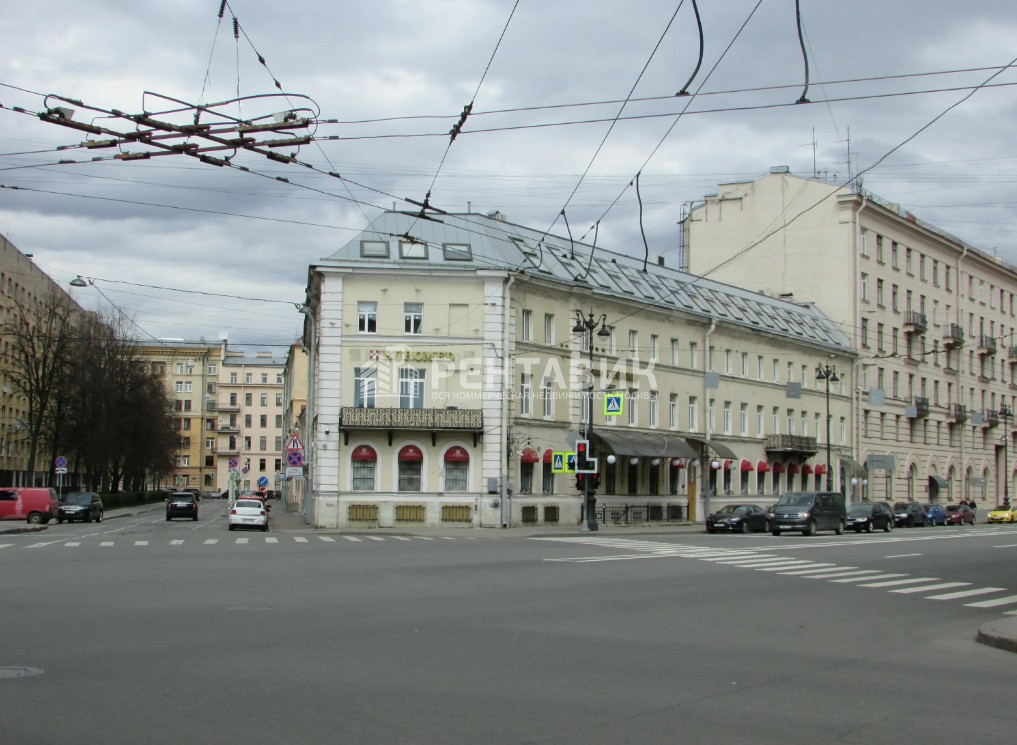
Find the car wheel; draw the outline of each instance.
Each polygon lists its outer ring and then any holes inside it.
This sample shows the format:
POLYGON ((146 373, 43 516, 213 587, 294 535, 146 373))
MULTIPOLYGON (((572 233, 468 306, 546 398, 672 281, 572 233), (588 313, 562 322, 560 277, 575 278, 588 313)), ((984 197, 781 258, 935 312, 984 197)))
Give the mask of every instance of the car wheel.
POLYGON ((869 521, 866 526, 866 532, 871 533, 873 532, 873 521, 869 521))
POLYGON ((41 514, 37 512, 33 512, 28 516, 27 522, 31 524, 41 524, 43 520, 41 514))
POLYGON ((749 532, 749 528, 747 520, 743 520, 740 526, 740 532, 744 534, 749 532))
POLYGON ((96 522, 99 523, 103 522, 104 513, 103 511, 100 511, 96 518, 96 522))
POLYGON ((716 532, 714 527, 707 527, 706 529, 708 533, 712 534, 716 532))
POLYGON ((817 531, 817 525, 815 521, 808 521, 806 528, 803 532, 803 535, 808 536, 815 536, 817 531))
POLYGON ((91 515, 86 513, 82 519, 83 523, 90 523, 91 521, 91 515))
POLYGON ((844 522, 840 521, 834 532, 838 535, 843 535, 846 526, 844 522))
POLYGON ((778 528, 774 528, 770 531, 772 535, 778 537, 781 535, 781 530, 778 528))
POLYGON ((893 527, 893 525, 892 521, 887 521, 887 522, 884 527, 884 532, 888 532, 887 533, 891 531, 893 527))
POLYGON ((192 519, 193 521, 197 521, 198 520, 198 516, 199 515, 195 514, 192 519))
POLYGON ((166 521, 171 521, 171 517, 170 515, 166 515, 166 521))
POLYGON ((269 528, 269 527, 267 524, 261 528, 261 531, 264 532, 268 532, 269 528))
POLYGON ((62 524, 64 521, 64 519, 62 518, 57 518, 57 520, 58 524, 62 524))
POLYGON ((233 525, 229 525, 228 528, 229 531, 233 531, 235 530, 235 526, 233 525))

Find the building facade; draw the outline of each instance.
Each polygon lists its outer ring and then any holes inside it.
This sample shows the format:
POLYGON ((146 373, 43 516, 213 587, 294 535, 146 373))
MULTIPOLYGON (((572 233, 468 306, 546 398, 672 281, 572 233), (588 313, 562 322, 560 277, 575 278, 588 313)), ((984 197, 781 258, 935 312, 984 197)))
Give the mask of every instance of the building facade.
POLYGON ((279 454, 283 460, 283 497, 289 510, 303 511, 306 481, 304 477, 304 469, 299 466, 290 466, 287 462, 288 453, 285 447, 289 440, 289 436, 295 434, 302 445, 303 433, 307 426, 308 357, 306 349, 298 341, 289 348, 285 364, 283 397, 284 405, 282 434, 284 442, 284 450, 279 454))
POLYGON ((783 491, 823 486, 851 447, 850 375, 855 363, 848 338, 813 306, 769 297, 684 274, 656 262, 646 262, 509 223, 499 213, 443 216, 440 223, 393 212, 386 213, 332 256, 309 268, 305 337, 312 382, 305 435, 309 497, 304 506, 308 521, 317 526, 425 524, 504 526, 532 523, 577 524, 582 508, 575 476, 556 467, 589 427, 600 464, 598 498, 603 520, 624 506, 638 506, 650 515, 699 519, 723 504, 746 499, 767 504, 783 491), (839 368, 829 392, 814 379, 817 364, 839 368), (595 328, 577 330, 580 317, 595 328), (622 403, 613 411, 606 400, 622 403))
POLYGON ((912 500, 944 502, 964 498, 991 506, 1001 502, 1008 476, 1012 487, 1015 468, 1006 459, 1013 448, 1013 413, 1017 388, 1017 344, 1015 340, 1017 275, 1013 267, 863 190, 795 176, 782 167, 755 181, 723 184, 685 220, 687 261, 690 271, 772 294, 813 302, 846 332, 859 356, 853 399, 853 480, 866 498, 894 501, 912 500))
POLYGON ((215 483, 218 490, 228 490, 232 479, 234 490, 278 491, 282 489, 282 467, 283 433, 289 429, 284 423, 284 383, 285 359, 270 352, 258 352, 253 355, 227 349, 224 343, 220 365, 214 407, 216 422, 215 483))

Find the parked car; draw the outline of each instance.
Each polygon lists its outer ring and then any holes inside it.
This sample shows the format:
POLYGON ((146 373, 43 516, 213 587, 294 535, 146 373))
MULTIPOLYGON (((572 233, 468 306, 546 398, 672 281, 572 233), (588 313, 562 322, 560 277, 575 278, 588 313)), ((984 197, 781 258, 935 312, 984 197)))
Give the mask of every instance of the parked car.
POLYGON ((0 520, 24 520, 31 524, 45 524, 58 515, 59 503, 56 490, 42 487, 11 487, 0 489, 0 520))
POLYGON ((87 523, 93 520, 98 523, 102 521, 104 514, 104 506, 98 494, 86 491, 77 491, 66 494, 60 504, 57 517, 58 523, 69 522, 80 520, 87 523))
POLYGON ((771 526, 771 534, 778 537, 783 530, 799 531, 806 535, 815 535, 818 530, 834 530, 839 536, 843 533, 846 523, 846 510, 844 496, 836 492, 792 492, 782 496, 775 506, 771 526))
POLYGON ((946 517, 947 513, 941 505, 935 504, 925 505, 925 523, 932 526, 939 525, 947 525, 946 517))
POLYGON ((917 502, 900 502, 893 505, 895 527, 915 527, 926 525, 925 511, 924 506, 917 502))
POLYGON ((895 522, 894 510, 885 502, 852 504, 847 511, 847 527, 857 532, 864 530, 871 533, 876 529, 881 529, 885 532, 892 530, 895 522))
POLYGON ((1017 519, 1017 514, 1015 514, 1015 508, 1011 505, 997 507, 989 512, 987 518, 987 522, 992 523, 1014 523, 1017 519))
POLYGON ((766 532, 769 528, 769 520, 766 512, 763 508, 753 504, 741 504, 737 505, 727 505, 706 518, 706 529, 710 534, 719 531, 742 532, 766 532))
POLYGON ((265 505, 261 500, 245 497, 235 501, 230 510, 228 518, 228 529, 232 531, 238 528, 251 528, 265 531, 269 530, 268 521, 268 513, 265 505))
POLYGON ((975 513, 968 505, 964 504, 957 504, 946 506, 946 524, 951 525, 975 524, 975 513))
POLYGON ((189 517, 194 521, 198 520, 198 506, 196 496, 189 491, 173 493, 166 503, 166 520, 170 521, 175 517, 189 517))

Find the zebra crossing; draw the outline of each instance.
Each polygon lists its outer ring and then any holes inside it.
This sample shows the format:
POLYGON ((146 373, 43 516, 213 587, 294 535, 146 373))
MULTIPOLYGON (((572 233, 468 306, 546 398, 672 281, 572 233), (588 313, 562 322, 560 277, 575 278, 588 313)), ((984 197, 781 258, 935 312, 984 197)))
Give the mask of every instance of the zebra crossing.
POLYGON ((267 545, 290 544, 326 544, 395 542, 477 541, 473 536, 411 536, 389 535, 384 536, 364 535, 276 535, 259 533, 250 535, 231 535, 222 538, 198 536, 193 538, 141 539, 105 536, 92 539, 71 539, 43 540, 31 542, 10 542, 0 543, 0 552, 7 550, 36 550, 61 547, 70 549, 85 547, 111 548, 126 547, 142 548, 152 546, 163 546, 180 547, 187 546, 242 545, 263 544, 267 545))
POLYGON ((918 596, 931 601, 959 601, 966 607, 985 609, 1001 609, 1004 614, 1017 616, 1017 594, 1000 595, 1012 591, 1007 588, 990 586, 978 587, 969 582, 955 581, 933 576, 912 576, 907 574, 803 559, 767 552, 762 549, 733 549, 683 545, 630 538, 584 537, 540 537, 535 540, 594 546, 624 551, 609 555, 544 559, 549 562, 590 563, 670 557, 687 558, 714 564, 801 578, 882 590, 892 594, 918 596))

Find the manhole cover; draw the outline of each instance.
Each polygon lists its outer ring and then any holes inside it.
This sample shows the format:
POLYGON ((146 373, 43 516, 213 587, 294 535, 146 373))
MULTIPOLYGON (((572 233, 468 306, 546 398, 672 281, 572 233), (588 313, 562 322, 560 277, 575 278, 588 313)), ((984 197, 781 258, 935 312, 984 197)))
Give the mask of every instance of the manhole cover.
POLYGON ((16 678, 33 676, 42 674, 43 670, 38 668, 19 666, 0 666, 0 679, 7 678, 16 678))

